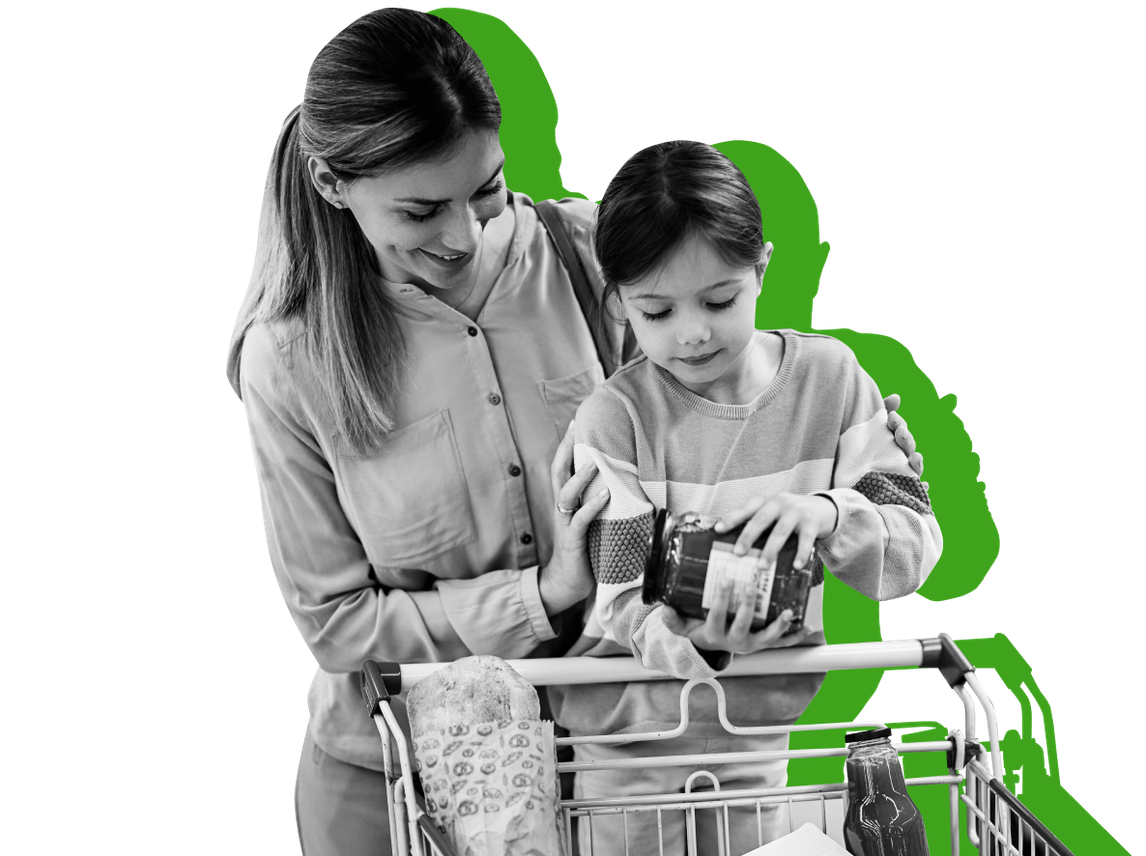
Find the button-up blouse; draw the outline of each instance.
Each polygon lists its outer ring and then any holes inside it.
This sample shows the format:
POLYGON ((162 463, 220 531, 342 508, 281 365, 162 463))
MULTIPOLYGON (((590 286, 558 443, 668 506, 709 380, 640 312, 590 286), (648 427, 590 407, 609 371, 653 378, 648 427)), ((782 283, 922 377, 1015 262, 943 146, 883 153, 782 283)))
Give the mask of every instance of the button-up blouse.
MULTIPOLYGON (((566 272, 527 198, 514 194, 511 201, 517 219, 505 266, 475 321, 411 285, 379 281, 397 299, 408 357, 392 415, 395 425, 376 454, 360 455, 348 446, 330 416, 296 322, 257 324, 248 331, 242 348, 240 387, 248 416, 272 566, 291 615, 319 664, 309 695, 312 735, 325 751, 344 761, 381 769, 381 744, 358 693, 358 672, 364 659, 404 662, 447 661, 475 653, 520 658, 556 635, 538 594, 538 569, 550 560, 554 502, 548 468, 578 404, 604 379, 593 341, 566 272)), ((587 229, 595 206, 583 200, 567 200, 560 208, 583 259, 592 259, 587 229)))

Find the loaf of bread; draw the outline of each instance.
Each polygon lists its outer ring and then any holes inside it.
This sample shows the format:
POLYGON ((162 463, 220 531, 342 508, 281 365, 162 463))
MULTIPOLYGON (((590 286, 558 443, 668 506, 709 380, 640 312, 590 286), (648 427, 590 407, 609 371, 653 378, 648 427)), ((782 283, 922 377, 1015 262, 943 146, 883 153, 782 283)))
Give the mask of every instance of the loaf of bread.
POLYGON ((536 690, 511 667, 498 657, 480 655, 460 659, 417 683, 408 693, 407 708, 412 735, 415 739, 424 734, 436 732, 446 733, 452 727, 485 723, 506 723, 516 720, 540 720, 540 705, 536 690))
POLYGON ((565 851, 553 722, 541 722, 539 699, 536 690, 505 662, 493 656, 476 656, 459 660, 417 683, 408 694, 407 703, 416 767, 420 773, 428 816, 460 855, 471 856, 564 856, 565 851))

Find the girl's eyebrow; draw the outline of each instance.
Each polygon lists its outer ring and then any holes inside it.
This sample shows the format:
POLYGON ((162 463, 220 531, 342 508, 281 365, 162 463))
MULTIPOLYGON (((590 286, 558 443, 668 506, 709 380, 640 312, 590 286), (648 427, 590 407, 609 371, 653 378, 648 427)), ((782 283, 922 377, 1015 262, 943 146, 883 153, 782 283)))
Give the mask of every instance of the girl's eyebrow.
MULTIPOLYGON (((734 278, 728 278, 709 285, 701 289, 701 293, 712 291, 727 285, 736 284, 738 280, 734 278)), ((658 294, 653 290, 648 292, 642 292, 632 295, 632 299, 664 299, 663 295, 658 294)))
MULTIPOLYGON (((435 205, 448 203, 450 199, 432 199, 417 197, 404 197, 393 200, 394 202, 403 203, 409 203, 423 205, 435 205)), ((483 187, 493 181, 502 170, 504 168, 505 158, 503 157, 492 175, 482 185, 483 187)))

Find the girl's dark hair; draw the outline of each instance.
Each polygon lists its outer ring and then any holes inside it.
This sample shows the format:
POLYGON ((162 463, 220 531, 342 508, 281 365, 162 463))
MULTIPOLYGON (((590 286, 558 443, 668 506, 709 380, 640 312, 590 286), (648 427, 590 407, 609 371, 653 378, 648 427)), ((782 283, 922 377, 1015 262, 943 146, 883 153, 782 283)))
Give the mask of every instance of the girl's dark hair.
POLYGON ((594 248, 606 286, 606 295, 616 296, 617 287, 641 278, 655 270, 684 239, 694 234, 704 237, 728 264, 754 266, 760 275, 764 269, 762 225, 759 204, 744 176, 732 161, 712 146, 692 141, 673 141, 651 146, 632 156, 611 180, 598 208, 594 233, 594 248))
POLYGON ((319 52, 309 71, 303 101, 286 119, 276 144, 266 182, 254 272, 231 339, 227 371, 233 387, 239 392, 240 355, 246 331, 256 322, 298 317, 306 329, 305 344, 340 430, 352 447, 361 452, 377 448, 392 425, 392 404, 404 358, 404 342, 392 300, 379 282, 375 254, 349 209, 335 209, 312 185, 307 164, 312 155, 324 159, 337 179, 348 182, 444 156, 472 130, 498 130, 501 120, 500 105, 479 57, 448 23, 437 17, 406 9, 383 9, 363 16, 338 34, 319 52))

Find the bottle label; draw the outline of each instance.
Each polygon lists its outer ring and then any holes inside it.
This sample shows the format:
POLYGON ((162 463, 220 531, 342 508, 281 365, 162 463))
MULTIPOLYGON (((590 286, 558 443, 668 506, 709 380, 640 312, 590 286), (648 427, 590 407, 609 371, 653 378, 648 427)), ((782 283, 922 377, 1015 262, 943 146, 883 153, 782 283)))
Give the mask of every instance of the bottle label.
POLYGON ((729 601, 729 609, 732 613, 738 609, 743 588, 747 582, 755 580, 756 598, 754 616, 765 619, 769 606, 775 573, 775 564, 767 570, 758 570, 757 563, 762 551, 756 548, 750 549, 744 556, 736 556, 730 543, 715 541, 712 545, 708 561, 701 606, 710 610, 722 581, 729 581, 732 586, 729 601))

